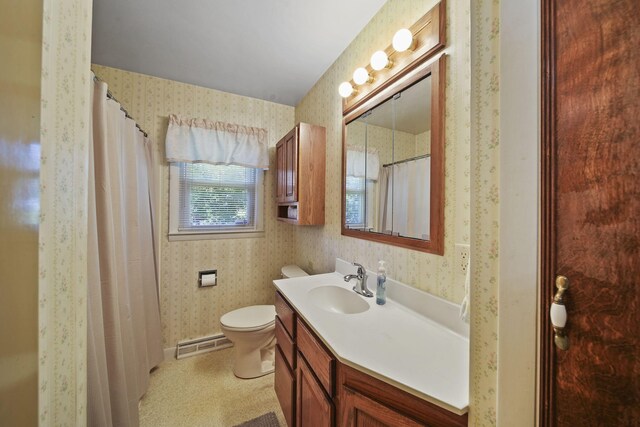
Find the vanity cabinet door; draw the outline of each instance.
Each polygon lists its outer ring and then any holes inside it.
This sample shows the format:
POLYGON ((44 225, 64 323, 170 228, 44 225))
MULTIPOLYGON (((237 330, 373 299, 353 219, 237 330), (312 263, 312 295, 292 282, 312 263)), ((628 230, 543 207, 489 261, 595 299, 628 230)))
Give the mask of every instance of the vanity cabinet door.
POLYGON ((410 418, 406 415, 365 396, 345 386, 343 395, 341 426, 348 427, 413 427, 424 426, 427 424, 422 424, 410 418))
POLYGON ((276 344, 275 361, 275 365, 274 388, 286 421, 289 427, 293 427, 295 419, 295 410, 296 386, 295 377, 284 359, 280 346, 276 344))
POLYGON ((298 353, 297 383, 298 387, 297 392, 297 419, 296 426, 301 427, 329 427, 333 425, 334 417, 334 406, 331 400, 325 393, 323 388, 316 379, 313 373, 307 363, 302 356, 298 353))
POLYGON ((421 399, 369 375, 343 364, 339 364, 337 375, 337 391, 339 411, 340 426, 391 426, 468 427, 468 414, 458 415, 425 400, 421 399))

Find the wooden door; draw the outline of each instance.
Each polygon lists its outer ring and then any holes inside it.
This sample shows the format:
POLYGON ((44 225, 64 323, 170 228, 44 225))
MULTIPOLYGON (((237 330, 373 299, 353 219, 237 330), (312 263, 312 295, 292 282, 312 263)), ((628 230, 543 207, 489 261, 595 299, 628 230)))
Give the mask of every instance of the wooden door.
POLYGON ((297 126, 284 137, 285 151, 285 202, 294 202, 298 201, 298 190, 297 186, 298 170, 298 128, 297 126))
POLYGON ((296 415, 298 427, 330 427, 333 425, 334 413, 333 403, 326 395, 322 387, 316 379, 312 371, 302 356, 298 354, 297 359, 298 363, 297 374, 297 396, 296 415))
POLYGON ((543 87, 542 217, 541 374, 541 426, 640 426, 640 0, 543 0, 543 87), (556 348, 548 315, 557 275, 567 276, 569 283, 566 299, 568 350, 556 348))

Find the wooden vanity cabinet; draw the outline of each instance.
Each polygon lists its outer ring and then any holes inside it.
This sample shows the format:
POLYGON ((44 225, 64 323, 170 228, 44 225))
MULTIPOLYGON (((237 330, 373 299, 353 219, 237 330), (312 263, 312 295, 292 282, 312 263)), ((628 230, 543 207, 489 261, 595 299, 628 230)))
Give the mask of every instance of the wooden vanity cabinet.
POLYGON ((276 144, 276 184, 277 216, 278 220, 298 225, 324 225, 326 131, 324 127, 303 123, 299 123, 276 144))
POLYGON ((343 427, 369 426, 376 427, 420 426, 441 427, 463 427, 468 425, 468 416, 455 414, 369 375, 337 361, 331 352, 280 294, 276 292, 276 332, 277 344, 275 372, 275 389, 289 427, 329 427, 337 425, 343 427), (286 353, 296 350, 292 357, 294 365, 288 364, 286 353))
POLYGON ((296 313, 278 292, 275 296, 276 318, 275 330, 276 340, 274 386, 277 397, 279 401, 286 421, 289 427, 293 427, 295 423, 296 391, 296 367, 297 363, 295 339, 296 313))

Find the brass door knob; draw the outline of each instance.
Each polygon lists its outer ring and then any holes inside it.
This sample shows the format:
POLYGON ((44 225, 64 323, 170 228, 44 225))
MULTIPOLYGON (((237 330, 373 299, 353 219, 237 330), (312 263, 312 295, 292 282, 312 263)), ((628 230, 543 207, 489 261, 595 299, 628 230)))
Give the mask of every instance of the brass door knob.
POLYGON ((550 317, 554 332, 554 342, 557 347, 562 350, 567 350, 569 347, 569 341, 565 329, 567 318, 567 313, 564 302, 564 295, 569 286, 569 281, 567 277, 560 275, 558 275, 555 282, 557 290, 550 308, 550 317))

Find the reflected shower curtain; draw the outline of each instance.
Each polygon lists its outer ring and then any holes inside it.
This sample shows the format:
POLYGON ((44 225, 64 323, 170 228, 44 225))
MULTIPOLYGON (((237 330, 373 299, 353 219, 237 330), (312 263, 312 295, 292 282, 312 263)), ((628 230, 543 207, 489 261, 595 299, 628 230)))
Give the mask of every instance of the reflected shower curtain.
POLYGON ((138 403, 148 387, 149 371, 163 360, 156 266, 157 236, 154 236, 156 215, 153 209, 155 205, 155 165, 151 143, 124 114, 116 101, 107 98, 107 84, 95 80, 92 102, 92 140, 89 167, 89 216, 88 243, 89 247, 88 296, 88 426, 139 426, 138 403))
POLYGON ((381 168, 380 175, 380 195, 378 228, 384 233, 423 239, 429 239, 430 231, 430 158, 426 157, 381 168))

